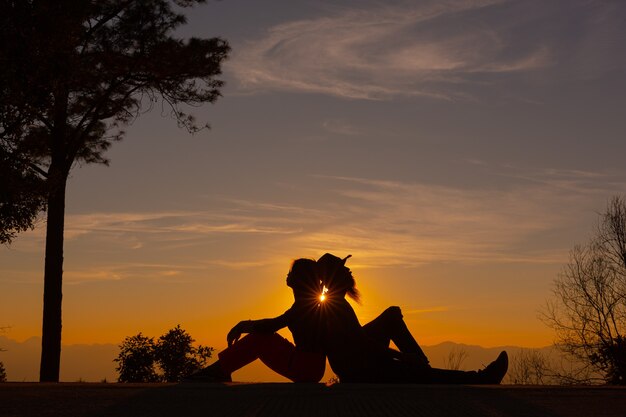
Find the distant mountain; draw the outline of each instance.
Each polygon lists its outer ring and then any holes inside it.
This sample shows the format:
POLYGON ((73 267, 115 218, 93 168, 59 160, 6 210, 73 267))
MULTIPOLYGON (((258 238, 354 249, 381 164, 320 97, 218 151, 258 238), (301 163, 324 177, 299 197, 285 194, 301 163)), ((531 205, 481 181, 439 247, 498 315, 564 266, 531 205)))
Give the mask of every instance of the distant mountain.
MULTIPOLYGON (((465 352, 466 357, 462 362, 460 369, 465 370, 472 370, 481 369, 492 361, 504 350, 508 353, 510 358, 515 358, 521 350, 529 349, 515 346, 506 346, 485 348, 481 346, 460 344, 452 342, 445 342, 432 346, 426 346, 422 348, 430 360, 432 366, 439 368, 447 368, 449 353, 461 352, 465 352)), ((552 356, 554 352, 554 345, 536 349, 548 356, 552 356)))
MULTIPOLYGON (((105 379, 110 382, 117 382, 117 374, 114 369, 116 364, 112 361, 118 356, 119 348, 114 344, 77 345, 64 345, 62 349, 61 372, 60 379, 67 382, 80 381, 97 382, 105 379)), ((523 348, 511 346, 484 348, 480 346, 459 344, 452 342, 445 342, 432 346, 424 346, 423 349, 430 360, 432 366, 439 368, 448 368, 450 364, 449 357, 451 353, 458 358, 461 351, 464 358, 459 369, 468 370, 480 369, 495 359, 502 350, 506 350, 513 361, 523 348)), ((7 350, 0 353, 0 360, 4 363, 9 381, 38 381, 41 343, 41 338, 34 337, 20 343, 0 335, 0 348, 7 350)), ((259 381, 278 382, 287 380, 275 374, 258 361, 238 372, 233 376, 235 380, 255 382, 259 381)), ((553 346, 537 349, 547 357, 553 357, 557 354, 553 346)), ((328 379, 334 374, 328 368, 324 380, 328 379)))
MULTIPOLYGON (((64 381, 99 381, 106 380, 112 382, 117 380, 117 375, 114 369, 113 359, 117 357, 119 350, 118 346, 113 344, 80 345, 66 345, 62 346, 61 370, 60 379, 64 381)), ((0 348, 7 350, 0 353, 0 360, 4 363, 9 381, 37 381, 39 377, 39 366, 41 347, 41 338, 34 337, 20 343, 0 335, 0 348)))

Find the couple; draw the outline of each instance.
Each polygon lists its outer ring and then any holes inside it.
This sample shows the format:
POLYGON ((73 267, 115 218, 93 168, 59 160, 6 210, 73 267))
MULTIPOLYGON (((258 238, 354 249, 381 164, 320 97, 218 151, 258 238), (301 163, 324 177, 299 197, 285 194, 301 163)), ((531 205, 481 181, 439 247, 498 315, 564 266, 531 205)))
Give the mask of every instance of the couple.
POLYGON ((318 260, 300 259, 294 261, 287 277, 287 285, 293 290, 294 304, 282 315, 276 318, 244 321, 237 324, 227 335, 228 348, 219 353, 215 363, 188 377, 187 381, 210 382, 231 382, 231 373, 258 359, 275 372, 295 382, 319 382, 323 376, 327 357, 331 367, 341 382, 457 384, 499 384, 506 373, 508 365, 507 352, 502 352, 496 360, 481 371, 460 371, 432 368, 427 358, 405 324, 399 307, 390 307, 374 320, 361 327, 353 308, 346 300, 346 295, 358 302, 359 294, 352 273, 344 264, 350 256, 343 259, 327 253, 318 260), (287 326, 293 335, 293 344, 275 332, 287 326), (392 340, 399 350, 389 347, 392 340))

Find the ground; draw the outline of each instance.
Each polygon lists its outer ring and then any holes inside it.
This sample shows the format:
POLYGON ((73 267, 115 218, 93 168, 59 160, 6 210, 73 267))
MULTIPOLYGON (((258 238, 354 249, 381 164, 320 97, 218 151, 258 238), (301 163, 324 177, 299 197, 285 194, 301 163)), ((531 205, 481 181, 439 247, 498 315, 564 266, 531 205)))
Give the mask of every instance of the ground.
POLYGON ((0 383, 0 417, 80 417, 105 416, 109 417, 210 416, 304 416, 426 416, 431 417, 464 416, 584 417, 626 417, 626 388, 614 387, 479 386, 386 385, 380 384, 337 384, 330 386, 319 384, 264 383, 260 384, 152 384, 78 383, 45 384, 29 383, 0 383))

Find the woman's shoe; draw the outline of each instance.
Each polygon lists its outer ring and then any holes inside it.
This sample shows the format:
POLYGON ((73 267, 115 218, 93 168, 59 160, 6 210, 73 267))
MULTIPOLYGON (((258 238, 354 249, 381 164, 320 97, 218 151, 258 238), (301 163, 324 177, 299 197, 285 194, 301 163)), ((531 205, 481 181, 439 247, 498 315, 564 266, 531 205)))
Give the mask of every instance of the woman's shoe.
POLYGON ((491 363, 482 370, 478 371, 478 376, 480 383, 485 384, 500 384, 506 373, 508 369, 508 356, 506 351, 502 351, 499 355, 496 360, 491 363))

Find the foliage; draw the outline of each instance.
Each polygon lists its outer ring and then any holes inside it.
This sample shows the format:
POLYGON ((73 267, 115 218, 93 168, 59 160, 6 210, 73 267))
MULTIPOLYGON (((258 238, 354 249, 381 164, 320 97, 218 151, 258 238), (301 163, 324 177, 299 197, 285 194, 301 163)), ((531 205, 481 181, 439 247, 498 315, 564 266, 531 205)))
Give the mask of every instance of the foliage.
POLYGON ((47 211, 44 277, 44 305, 40 381, 58 381, 61 344, 63 245, 66 185, 71 168, 80 163, 108 163, 105 153, 114 142, 124 138, 123 128, 144 112, 157 105, 191 133, 206 127, 198 124, 188 109, 218 99, 223 82, 216 78, 221 74, 221 64, 230 51, 227 42, 219 38, 182 40, 175 37, 175 32, 186 20, 181 10, 206 1, 200 0, 0 0, 0 154, 9 164, 2 163, 17 188, 12 185, 0 198, 2 206, 0 224, 3 241, 10 242, 16 233, 33 226, 34 216, 44 205, 47 211), (42 200, 38 199, 41 185, 43 189, 42 200))
POLYGON ((613 197, 601 217, 594 236, 587 244, 577 246, 571 251, 569 263, 554 283, 553 295, 542 314, 543 320, 556 331, 559 346, 567 353, 603 375, 605 382, 616 384, 626 384, 626 345, 623 334, 626 330, 626 203, 622 197, 613 197))
POLYGON ((600 347, 599 352, 591 357, 591 361, 606 372, 606 381, 611 384, 620 385, 626 385, 626 339, 621 336, 617 336, 614 340, 600 347))
POLYGON ((156 361, 162 371, 162 378, 168 382, 174 382, 179 380, 195 371, 204 367, 207 361, 211 356, 213 348, 203 346, 193 347, 194 339, 184 330, 178 325, 160 337, 155 349, 156 361))
POLYGON ((0 146, 0 181, 0 243, 10 244, 17 234, 28 229, 33 229, 38 215, 45 207, 44 181, 39 176, 35 174, 14 155, 8 153, 0 146))
POLYGON ((148 338, 140 333, 134 336, 126 337, 120 346, 120 352, 114 361, 118 363, 116 370, 119 374, 118 382, 155 382, 159 381, 159 377, 156 372, 154 367, 155 357, 155 343, 153 338, 148 338))
POLYGON ((1 361, 0 363, 0 382, 5 382, 7 381, 7 377, 5 368, 3 363, 1 361))
POLYGON ((141 334, 125 338, 120 347, 120 353, 114 361, 118 363, 116 370, 119 374, 118 382, 176 382, 188 375, 202 368, 206 365, 207 360, 211 358, 213 348, 200 345, 196 347, 193 346, 194 339, 183 329, 178 324, 175 328, 171 329, 156 341, 141 334))
MULTIPOLYGON (((0 382, 6 382, 7 378, 6 371, 3 362, 0 361, 0 382)), ((0 333, 3 333, 5 329, 6 328, 0 327, 0 333)), ((0 347, 0 352, 6 351, 4 349, 0 347)))

